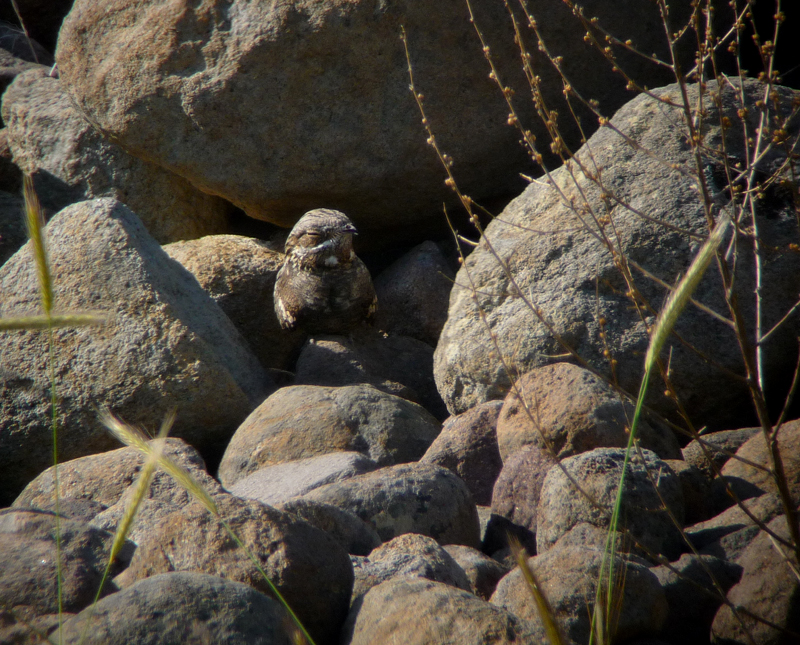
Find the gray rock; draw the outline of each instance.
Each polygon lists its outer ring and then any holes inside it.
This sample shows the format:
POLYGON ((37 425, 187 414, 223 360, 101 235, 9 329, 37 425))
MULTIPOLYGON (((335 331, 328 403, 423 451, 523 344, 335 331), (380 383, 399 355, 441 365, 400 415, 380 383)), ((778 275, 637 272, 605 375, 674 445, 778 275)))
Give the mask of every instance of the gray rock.
POLYGON ((703 435, 701 438, 704 443, 702 447, 698 440, 694 439, 685 446, 682 451, 684 460, 688 463, 702 470, 710 478, 715 477, 723 466, 738 449, 744 443, 755 434, 761 432, 761 428, 744 428, 735 430, 725 430, 703 435), (709 461, 709 457, 716 466, 716 470, 709 461))
POLYGON ((274 312, 273 297, 275 278, 284 258, 270 243, 252 238, 234 235, 210 235, 199 239, 172 243, 164 246, 164 250, 193 274, 203 288, 217 303, 238 329, 264 367, 289 370, 305 337, 302 333, 282 331, 274 312))
POLYGON ((218 197, 202 193, 184 179, 158 166, 130 155, 118 145, 104 138, 75 108, 64 89, 60 79, 50 77, 45 69, 36 69, 19 75, 4 94, 2 114, 7 127, 9 144, 16 164, 24 171, 33 175, 36 188, 43 206, 54 213, 72 203, 98 197, 112 197, 124 203, 140 217, 153 237, 162 243, 198 237, 224 231, 231 208, 229 204, 218 197))
MULTIPOLYGON (((631 401, 616 391, 608 384, 587 370, 569 363, 557 363, 536 368, 521 377, 516 383, 516 389, 509 392, 505 399, 497 424, 497 434, 500 453, 504 461, 514 452, 529 444, 550 451, 560 459, 600 447, 625 447, 628 442, 628 428, 634 412, 634 406, 631 401)), ((675 459, 681 456, 677 439, 669 427, 643 413, 637 431, 642 447, 650 449, 663 459, 675 459)))
MULTIPOLYGON (((347 613, 353 581, 352 567, 348 555, 331 537, 293 515, 282 512, 253 500, 245 500, 229 495, 219 495, 214 498, 222 517, 234 531, 296 613, 314 639, 321 643, 333 643, 337 632, 347 613)), ((157 574, 173 571, 193 571, 211 574, 247 584, 269 595, 271 589, 245 551, 237 547, 225 529, 198 501, 163 518, 151 527, 135 552, 129 567, 115 579, 120 587, 128 588, 137 581, 157 574)))
MULTIPOLYGON (((564 547, 528 559, 528 564, 535 576, 542 592, 549 602, 556 620, 567 637, 574 643, 588 643, 591 630, 591 617, 603 555, 603 551, 582 547, 564 547)), ((667 602, 657 578, 646 567, 615 556, 613 567, 616 578, 615 590, 622 592, 618 604, 619 608, 613 642, 621 642, 627 639, 658 633, 667 615, 667 602)), ((527 623, 540 639, 545 639, 544 628, 530 590, 518 567, 502 579, 491 599, 491 603, 505 609, 527 623)))
POLYGON ((739 581, 742 573, 742 566, 710 556, 697 556, 693 554, 683 554, 679 560, 669 565, 656 566, 651 570, 657 577, 664 591, 669 608, 668 614, 662 632, 664 639, 669 642, 690 645, 707 645, 714 616, 724 600, 723 594, 739 581))
POLYGON ((294 515, 325 532, 344 548, 349 554, 359 556, 367 556, 382 543, 376 531, 353 513, 328 504, 306 499, 298 498, 276 505, 278 509, 294 515))
POLYGON ((466 486, 459 478, 446 469, 426 464, 413 463, 388 467, 313 490, 305 498, 330 504, 352 512, 375 528, 384 542, 404 533, 417 533, 432 537, 442 544, 462 544, 474 547, 479 546, 479 527, 477 511, 466 486))
MULTIPOLYGON (((515 376, 553 362, 566 351, 526 303, 533 303, 554 331, 592 367, 611 378, 611 358, 617 383, 628 393, 638 392, 653 314, 633 304, 625 294, 629 290, 590 216, 583 219, 584 211, 612 218, 615 244, 628 260, 671 285, 687 268, 708 233, 705 210, 695 189, 695 160, 683 137, 683 113, 642 94, 620 109, 610 123, 642 147, 631 147, 611 128, 601 128, 576 155, 587 168, 602 168, 602 190, 573 165, 555 170, 549 177, 562 188, 556 190, 548 179, 533 183, 486 227, 486 239, 470 255, 459 272, 450 298, 449 315, 436 349, 434 371, 440 393, 453 414, 485 401, 506 396, 511 384, 497 349, 515 376), (508 265, 515 287, 493 253, 508 265), (645 213, 647 220, 624 205, 645 213), (496 335, 498 350, 488 333, 496 335), (613 203, 606 208, 605 194, 613 203)), ((681 403, 696 427, 726 428, 752 417, 752 406, 744 381, 733 379, 672 335, 662 350, 681 403)), ((742 374, 740 350, 732 328, 691 305, 682 314, 675 328, 681 339, 729 370, 742 374)), ((761 279, 771 287, 761 313, 768 329, 792 308, 800 291, 800 255, 783 253, 772 256, 761 279)), ((758 210, 759 233, 769 247, 784 248, 797 239, 797 223, 789 192, 774 191, 758 210)), ((793 318, 771 337, 764 358, 764 375, 768 384, 791 382, 797 345, 797 318, 793 318)), ((754 280, 750 239, 739 244, 735 279, 740 313, 746 321, 754 320, 754 280)), ((737 160, 745 159, 735 88, 727 85, 722 97, 723 113, 734 125, 727 130, 727 153, 737 160)), ((712 266, 694 293, 694 298, 717 312, 728 312, 717 271, 712 266)), ((632 276, 642 301, 657 310, 666 297, 667 290, 631 267, 632 276)), ((715 149, 721 144, 720 115, 709 98, 705 118, 704 144, 715 149)), ((647 403, 663 415, 677 416, 674 401, 663 394, 665 389, 651 380, 647 403)), ((745 82, 752 132, 757 128, 760 111, 755 107, 765 89, 753 79, 745 82)), ((724 168, 711 156, 703 159, 712 193, 725 189, 724 168)), ((776 109, 788 114, 799 92, 776 86, 776 109)), ((780 167, 783 153, 775 147, 760 161, 763 173, 780 167)), ((654 91, 657 96, 680 102, 679 87, 672 85, 654 91)), ((687 87, 690 104, 698 104, 697 85, 687 87)), ((793 123, 786 133, 795 138, 800 123, 793 123)), ((718 86, 711 81, 707 92, 715 92, 718 86)))
POLYGON ((493 593, 499 580, 510 571, 507 567, 477 550, 463 545, 447 545, 443 547, 467 575, 472 593, 485 600, 489 599, 493 593))
POLYGON ((423 463, 429 463, 447 468, 465 481, 477 505, 487 505, 492 503, 492 490, 503 466, 497 443, 496 424, 501 405, 498 400, 480 405, 460 415, 448 418, 444 423, 441 432, 420 460, 423 463))
POLYGON ((229 487, 263 467, 334 452, 359 451, 381 466, 412 461, 421 457, 440 431, 439 423, 419 405, 379 391, 367 385, 334 388, 305 385, 282 388, 267 399, 241 424, 229 444, 219 466, 219 477, 224 486, 229 487))
MULTIPOLYGON (((492 81, 462 0, 446 0, 432 5, 409 0, 390 5, 364 1, 309 4, 295 1, 277 6, 239 1, 230 5, 217 1, 190 11, 166 10, 145 0, 114 0, 99 6, 92 0, 77 0, 61 31, 57 56, 60 72, 77 104, 90 121, 131 152, 182 175, 203 191, 223 196, 253 217, 290 227, 303 212, 324 204, 348 213, 360 231, 390 227, 397 236, 434 224, 443 229, 442 203, 457 201, 443 182, 444 173, 434 153, 426 146, 418 109, 409 91, 407 62, 397 33, 405 25, 411 59, 438 141, 455 161, 460 186, 474 199, 508 194, 520 185, 519 171, 533 166, 517 141, 520 133, 506 124, 507 109, 500 90, 492 81)), ((626 100, 625 81, 582 39, 583 33, 567 6, 548 1, 541 27, 554 51, 564 56, 564 72, 583 94, 598 100, 606 114, 626 100)), ((621 39, 632 38, 650 53, 664 37, 661 19, 654 6, 629 1, 616 7, 595 1, 588 10, 621 39)), ((519 64, 512 25, 504 7, 488 3, 474 6, 477 22, 490 44, 505 83, 521 90, 528 87, 519 64)), ((669 74, 643 58, 619 52, 625 69, 652 87, 667 81, 669 74)), ((542 82, 548 106, 567 115, 560 75, 543 65, 542 82)), ((527 128, 549 141, 530 101, 517 101, 527 128)), ((569 146, 577 144, 582 134, 569 118, 558 121, 569 146)))
POLYGON ((240 497, 255 499, 269 505, 275 505, 305 494, 316 488, 374 470, 379 467, 377 463, 360 453, 354 452, 334 452, 304 459, 299 459, 261 468, 229 487, 231 493, 240 497))
MULTIPOLYGON (((578 523, 585 522, 603 528, 608 527, 622 471, 624 450, 616 448, 600 448, 563 460, 560 467, 551 468, 544 480, 537 512, 537 553, 544 553, 563 535, 578 523), (582 491, 592 497, 599 506, 592 504, 567 476, 564 471, 575 481, 582 491)), ((628 465, 622 502, 621 527, 637 543, 644 554, 652 558, 659 553, 671 559, 681 553, 683 541, 680 529, 674 525, 663 505, 667 505, 673 516, 682 524, 684 513, 684 505, 679 480, 667 465, 650 451, 643 450, 644 464, 635 453, 628 465)))
MULTIPOLYGON (((8 609, 18 606, 26 607, 35 615, 59 613, 59 602, 56 581, 56 560, 55 513, 25 509, 3 509, 0 513, 0 605, 8 609)), ((61 548, 62 594, 63 610, 70 612, 78 611, 91 604, 99 588, 114 536, 105 531, 88 527, 85 522, 62 517, 59 521, 61 548)), ((104 589, 105 594, 115 591, 114 584, 107 584, 104 589)))
POLYGON ((171 572, 150 577, 102 600, 96 605, 67 620, 59 634, 65 644, 124 645, 135 643, 142 645, 163 645, 167 643, 228 643, 232 645, 290 645, 295 642, 286 611, 279 603, 245 584, 198 572, 171 572))
POLYGON ((374 282, 379 305, 374 324, 380 329, 395 334, 413 337, 435 348, 442 328, 447 318, 447 304, 455 275, 438 246, 430 241, 426 241, 411 250, 378 275, 374 282))
POLYGON ((446 550, 431 537, 410 533, 396 537, 377 548, 367 557, 353 557, 354 572, 353 603, 361 598, 372 588, 388 580, 396 578, 422 578, 439 582, 467 591, 472 591, 469 579, 464 571, 446 550))
MULTIPOLYGON (((786 560, 794 558, 792 552, 784 547, 776 546, 767 532, 761 531, 734 561, 743 568, 741 580, 728 591, 728 604, 721 606, 713 620, 712 635, 717 641, 729 645, 750 643, 751 639, 760 645, 776 645, 797 642, 800 637, 800 579, 786 560), (735 615, 731 607, 742 608, 735 615)), ((778 516, 768 523, 768 528, 784 540, 790 539, 785 516, 778 516)))
POLYGON ((446 418, 447 412, 436 388, 432 373, 433 348, 425 343, 409 337, 395 336, 367 332, 346 337, 336 336, 319 336, 309 339, 302 349, 296 363, 295 383, 328 386, 342 386, 366 383, 388 393, 419 403, 439 419, 446 418))
MULTIPOLYGON (((269 380, 233 325, 188 272, 166 255, 133 212, 115 200, 101 199, 73 205, 56 215, 47 226, 49 255, 57 311, 103 311, 109 319, 103 327, 61 328, 54 331, 54 363, 59 399, 60 459, 67 460, 115 447, 115 441, 97 420, 97 407, 107 407, 123 418, 149 428, 157 428, 170 407, 179 407, 172 435, 183 438, 207 455, 219 447, 268 392, 269 380)), ((51 464, 50 373, 47 364, 47 334, 36 331, 10 331, 0 334, 0 501, 8 504, 30 480, 51 464)), ((0 269, 0 316, 20 315, 41 310, 37 274, 27 244, 0 269)))
POLYGON ((505 645, 534 642, 532 634, 511 614, 478 598, 472 594, 442 583, 421 579, 402 579, 390 580, 371 589, 361 602, 353 605, 343 631, 342 644, 347 645, 373 645, 379 643, 406 643, 416 645, 505 645))

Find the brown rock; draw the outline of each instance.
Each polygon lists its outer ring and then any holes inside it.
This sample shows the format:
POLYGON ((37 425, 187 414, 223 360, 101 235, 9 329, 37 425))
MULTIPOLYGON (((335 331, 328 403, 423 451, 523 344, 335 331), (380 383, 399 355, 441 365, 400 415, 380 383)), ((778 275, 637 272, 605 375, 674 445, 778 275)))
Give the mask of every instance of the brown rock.
MULTIPOLYGON (((537 368, 522 376, 515 385, 522 399, 513 389, 506 397, 497 424, 497 433, 500 453, 504 461, 514 452, 527 445, 534 445, 553 452, 559 459, 601 447, 625 447, 628 442, 628 427, 634 411, 633 403, 586 369, 567 363, 558 363, 537 368)), ((643 447, 650 449, 664 459, 680 457, 680 448, 674 435, 668 427, 643 417, 639 424, 637 432, 643 447)))
MULTIPOLYGON (((592 608, 603 555, 603 551, 582 547, 564 547, 528 559, 528 563, 534 574, 544 595, 548 599, 556 619, 566 636, 576 643, 589 643, 592 608)), ((666 617, 668 608, 664 593, 655 575, 644 566, 630 562, 616 555, 613 567, 621 582, 614 589, 621 589, 619 612, 613 632, 615 642, 658 632, 666 617)), ((541 639, 545 638, 543 625, 530 591, 518 567, 500 581, 491 599, 491 603, 505 609, 527 623, 541 639)))
POLYGON ((665 462, 679 478, 684 500, 685 516, 685 525, 691 525, 707 519, 712 515, 709 507, 710 481, 705 472, 693 465, 678 459, 666 459, 665 462))
MULTIPOLYGON (((553 362, 567 350, 554 338, 553 331, 588 364, 629 393, 638 392, 654 313, 645 312, 648 305, 658 310, 669 290, 633 269, 638 307, 625 295, 629 288, 616 264, 619 253, 668 285, 685 272, 708 233, 706 211, 691 174, 696 169, 695 158, 685 140, 682 111, 641 93, 615 114, 610 125, 597 131, 576 155, 586 173, 575 164, 554 170, 547 180, 534 182, 485 228, 486 238, 470 255, 456 277, 447 320, 435 352, 434 371, 439 390, 451 413, 459 413, 483 401, 504 397, 511 387, 509 372, 516 377, 553 362), (605 240, 611 239, 612 226, 615 251, 611 253, 605 240), (632 138, 636 145, 628 145, 619 133, 632 138), (531 302, 546 322, 541 322, 530 306, 531 302), (600 180, 590 168, 603 168, 600 180), (585 214, 589 211, 602 219, 600 223, 585 214)), ((754 413, 744 380, 730 378, 722 367, 742 375, 741 353, 733 329, 693 305, 683 311, 672 335, 661 352, 683 407, 695 426, 721 429, 746 425, 754 413)), ((726 83, 720 99, 721 114, 713 101, 706 102, 704 145, 720 150, 724 139, 719 125, 725 115, 735 127, 726 128, 725 155, 747 164, 739 97, 746 95, 749 132, 759 128, 758 102, 763 100, 764 85, 749 78, 742 89, 726 83)), ((800 254, 772 255, 759 279, 772 287, 760 315, 774 325, 793 307, 800 292, 800 254)), ((790 193, 777 190, 758 206, 759 234, 771 248, 784 248, 798 238, 796 211, 790 193)), ((797 328, 794 322, 782 325, 771 337, 764 356, 764 378, 770 391, 791 384, 797 352, 797 328)), ((750 254, 754 245, 741 241, 735 263, 738 304, 743 320, 755 320, 755 262, 750 254)), ((718 313, 728 310, 717 270, 711 267, 692 296, 718 313)), ((650 381, 647 403, 660 414, 677 418, 676 405, 658 379, 650 381)), ((727 185, 724 166, 708 159, 709 190, 720 195, 727 185)), ((776 86, 775 109, 789 115, 800 91, 776 86)), ((787 163, 784 152, 773 146, 760 162, 767 174, 787 163)), ((653 91, 660 98, 681 103, 681 88, 674 84, 653 91)), ((689 105, 699 105, 698 85, 687 87, 689 105)), ((800 123, 793 122, 787 134, 794 143, 800 134, 800 123)), ((717 96, 718 85, 712 81, 706 85, 706 97, 717 96)))
POLYGON ((402 579, 390 580, 371 589, 361 602, 353 605, 343 631, 342 643, 348 645, 373 645, 379 643, 401 643, 413 645, 506 645, 533 642, 531 633, 511 614, 478 598, 472 594, 441 583, 420 579, 402 579))
POLYGON ((447 468, 464 480, 478 505, 487 505, 492 503, 492 490, 503 466, 497 444, 496 427, 497 419, 502 403, 497 400, 480 405, 460 415, 448 418, 443 424, 442 431, 419 461, 437 465, 447 468))
MULTIPOLYGON (((333 643, 337 632, 347 613, 353 579, 352 568, 346 552, 329 536, 296 517, 252 500, 245 500, 227 495, 219 495, 214 498, 222 517, 239 537, 293 609, 313 637, 322 643, 333 643)), ((134 555, 130 565, 116 580, 123 588, 150 576, 171 571, 194 571, 211 574, 247 584, 270 596, 270 588, 246 553, 234 543, 227 531, 200 503, 196 502, 163 518, 152 527, 134 555)))
MULTIPOLYGON (((765 439, 762 433, 756 433, 737 450, 735 457, 727 461, 721 472, 724 477, 741 479, 765 492, 776 493, 778 488, 771 474, 762 469, 749 465, 745 460, 767 469, 771 469, 771 463, 765 439)), ((788 486, 795 506, 800 505, 800 420, 785 422, 778 432, 778 445, 788 486)))
POLYGON ((334 452, 359 451, 380 465, 408 462, 419 459, 441 430, 437 421, 420 406, 365 385, 334 388, 302 385, 282 388, 262 403, 237 430, 226 450, 219 468, 219 477, 224 486, 229 487, 262 467, 334 452))
POLYGON ((326 533, 344 548, 348 554, 359 556, 366 556, 382 544, 380 538, 374 529, 351 512, 326 504, 307 499, 297 498, 282 503, 275 506, 280 510, 293 514, 326 533))
MULTIPOLYGON (((0 606, 9 609, 18 607, 37 616, 59 612, 56 557, 57 550, 55 532, 56 515, 50 512, 24 509, 3 509, 0 513, 0 606)), ((91 604, 99 588, 114 536, 105 531, 88 527, 85 522, 61 517, 59 521, 62 581, 62 601, 64 610, 70 612, 78 611, 91 604)), ((112 593, 115 589, 113 584, 107 584, 103 593, 112 593)))
MULTIPOLYGON (((750 643, 751 638, 760 645, 775 645, 800 642, 800 582, 787 561, 793 559, 793 553, 785 547, 774 545, 769 535, 762 531, 735 560, 743 569, 741 581, 730 589, 726 598, 733 606, 742 610, 735 614, 729 605, 723 605, 716 614, 712 627, 712 636, 718 641, 734 644, 750 643)), ((790 538, 785 516, 779 516, 769 522, 768 527, 785 540, 790 538)))
POLYGON ((546 475, 556 462, 548 453, 534 445, 530 445, 508 456, 495 485, 492 496, 492 513, 505 518, 514 524, 536 533, 537 510, 541 489, 546 475))
POLYGON ((65 621, 59 641, 69 645, 133 645, 157 645, 165 643, 226 643, 232 645, 290 645, 294 642, 292 624, 283 607, 275 600, 244 584, 201 573, 191 572, 170 572, 150 577, 102 600, 96 605, 65 621))
POLYGON ((248 237, 229 235, 211 235, 195 240, 177 242, 164 246, 165 252, 184 266, 198 281, 236 326, 264 367, 289 370, 305 337, 302 333, 283 332, 274 313, 273 294, 276 275, 283 261, 283 256, 270 243, 248 237))
MULTIPOLYGON (((95 502, 107 507, 115 505, 135 483, 146 458, 135 448, 124 447, 106 452, 79 458, 58 464, 58 474, 59 492, 62 497, 95 502)), ((219 486, 206 472, 203 459, 195 449, 179 438, 166 438, 163 454, 187 470, 210 492, 214 492, 219 486)), ((49 467, 28 484, 13 503, 13 508, 50 508, 54 497, 54 467, 49 467)), ((189 497, 182 488, 176 489, 173 480, 160 471, 156 469, 150 495, 177 503, 187 503, 189 497)))
POLYGON ((378 464, 361 453, 355 452, 333 452, 312 457, 284 462, 273 466, 262 467, 228 487, 231 493, 240 497, 259 500, 263 503, 273 506, 305 494, 318 487, 378 469, 378 464))
MULTIPOLYGON (((0 192, 0 267, 27 241, 27 232, 24 220, 24 204, 23 199, 5 192, 0 192)), ((5 131, 0 129, 0 134, 5 131)))
POLYGON ((701 438, 704 443, 703 447, 698 440, 694 439, 682 449, 683 457, 686 462, 702 470, 710 478, 715 477, 723 466, 738 449, 744 443, 755 434, 761 432, 761 428, 743 428, 743 429, 719 431, 703 435, 701 438), (709 456, 716 468, 716 470, 709 461, 709 456))
POLYGON ((663 627, 662 634, 668 642, 690 645, 708 644, 713 617, 725 599, 720 592, 724 593, 740 580, 742 572, 742 566, 710 556, 699 556, 692 554, 683 554, 680 559, 669 565, 656 566, 651 570, 658 578, 664 590, 669 608, 668 615, 663 627))
POLYGON ((686 529, 687 536, 694 547, 704 553, 732 562, 758 533, 760 529, 750 515, 754 517, 758 522, 767 523, 783 512, 782 505, 778 496, 774 494, 767 494, 758 497, 742 501, 742 505, 747 509, 747 513, 737 504, 712 518, 696 524, 686 529))

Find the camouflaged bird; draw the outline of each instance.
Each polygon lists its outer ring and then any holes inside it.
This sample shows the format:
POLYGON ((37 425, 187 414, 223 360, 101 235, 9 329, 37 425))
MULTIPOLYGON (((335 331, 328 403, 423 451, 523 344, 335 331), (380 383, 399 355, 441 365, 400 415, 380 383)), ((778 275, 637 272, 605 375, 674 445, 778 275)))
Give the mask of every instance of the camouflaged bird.
POLYGON ((282 328, 289 330, 300 329, 310 333, 333 334, 346 334, 365 322, 371 322, 377 308, 377 299, 368 269, 353 251, 352 238, 357 232, 349 218, 339 211, 327 209, 316 209, 305 214, 292 229, 286 241, 284 263, 277 275, 274 292, 274 305, 276 314, 282 328))

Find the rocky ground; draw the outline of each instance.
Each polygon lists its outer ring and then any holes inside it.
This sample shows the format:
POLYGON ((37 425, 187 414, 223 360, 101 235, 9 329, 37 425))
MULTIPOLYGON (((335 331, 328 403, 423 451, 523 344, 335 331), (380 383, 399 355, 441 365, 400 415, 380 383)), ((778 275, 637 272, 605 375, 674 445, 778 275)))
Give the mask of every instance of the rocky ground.
MULTIPOLYGON (((39 308, 38 276, 21 221, 20 172, 31 173, 48 216, 47 239, 57 310, 103 312, 104 326, 55 329, 52 359, 59 402, 59 501, 54 501, 48 336, 39 330, 0 333, 0 643, 34 643, 59 637, 66 643, 294 643, 293 624, 258 569, 263 570, 319 645, 406 642, 417 645, 545 642, 544 625, 509 544, 521 543, 567 643, 586 644, 633 408, 654 314, 702 244, 708 225, 689 169, 694 162, 677 108, 680 92, 645 63, 631 71, 663 87, 629 101, 622 80, 581 49, 582 37, 563 39, 565 60, 614 119, 590 137, 572 162, 522 190, 518 172, 529 172, 503 117, 502 97, 488 79, 461 1, 376 8, 366 2, 205 4, 193 10, 151 0, 77 1, 58 36, 55 71, 49 67, 57 33, 36 22, 44 46, 32 54, 8 26, 0 43, 3 127, 0 131, 0 317, 29 313, 39 308), (343 208, 360 228, 358 251, 371 267, 380 307, 375 325, 341 337, 281 331, 271 296, 283 255, 281 228, 315 205, 343 208), (153 433, 172 408, 178 415, 164 453, 200 482, 252 559, 200 502, 159 469, 97 604, 93 605, 117 526, 131 501, 145 457, 114 440, 97 418, 102 407, 153 433), (510 202, 463 263, 442 228, 441 203, 452 203, 420 126, 397 33, 402 22, 432 117, 470 196, 510 202), (632 304, 615 258, 584 217, 607 206, 611 191, 617 200, 609 215, 622 253, 637 268, 638 310, 632 304), (56 520, 62 548, 62 626, 56 584, 56 520), (600 170, 570 182, 577 162, 600 170)), ((785 499, 800 507, 800 420, 785 421, 777 436, 786 485, 782 499, 747 392, 736 335, 713 311, 727 311, 719 278, 712 266, 682 317, 664 351, 675 392, 653 384, 625 482, 616 571, 613 642, 628 645, 800 643, 800 578, 793 569, 785 499), (704 431, 691 439, 681 412, 704 431)), ((768 259, 755 274, 748 226, 726 240, 745 318, 756 315, 755 282, 762 284, 759 311, 769 329, 793 307, 800 292, 796 178, 786 173, 787 148, 776 147, 759 161, 762 173, 783 178, 767 186, 754 216, 768 259)), ((739 117, 738 96, 755 107, 764 88, 752 80, 726 89, 708 110, 707 146, 725 146, 731 160, 747 160, 749 142, 718 127, 739 117)), ((784 320, 765 346, 762 376, 769 392, 786 393, 797 361, 797 314, 784 320)), ((662 26, 636 1, 605 17, 632 37, 650 41, 662 26)), ((512 76, 506 10, 487 8, 479 21, 512 76)), ((776 86, 771 105, 784 114, 787 140, 797 146, 799 91, 776 86)), ((702 169, 718 200, 726 188, 725 165, 709 153, 702 169)), ((570 16, 556 2, 545 33, 565 34, 570 16)), ((554 102, 561 94, 557 79, 546 79, 554 102)), ((581 133, 566 129, 565 139, 577 148, 581 133)))

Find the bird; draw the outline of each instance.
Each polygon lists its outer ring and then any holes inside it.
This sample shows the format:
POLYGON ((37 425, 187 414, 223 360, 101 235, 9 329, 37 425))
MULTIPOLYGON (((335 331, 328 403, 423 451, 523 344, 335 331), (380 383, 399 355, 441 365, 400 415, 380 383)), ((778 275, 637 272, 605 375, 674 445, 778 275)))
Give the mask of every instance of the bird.
POLYGON ((365 323, 371 324, 377 310, 377 298, 369 271, 353 250, 353 235, 357 234, 356 228, 344 213, 330 209, 315 209, 304 214, 290 231, 285 246, 285 259, 276 277, 274 292, 274 310, 283 330, 299 329, 309 333, 339 335, 346 335, 365 323))

